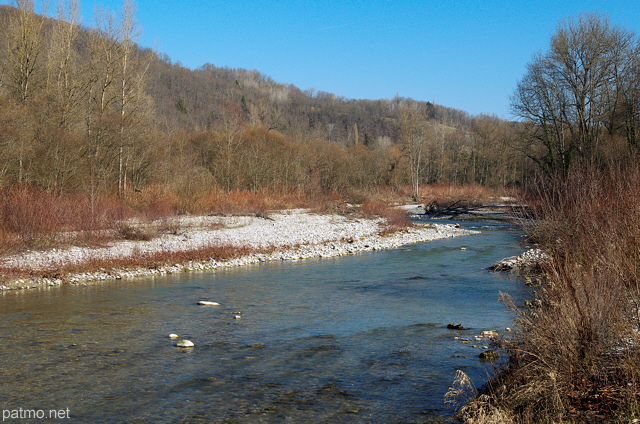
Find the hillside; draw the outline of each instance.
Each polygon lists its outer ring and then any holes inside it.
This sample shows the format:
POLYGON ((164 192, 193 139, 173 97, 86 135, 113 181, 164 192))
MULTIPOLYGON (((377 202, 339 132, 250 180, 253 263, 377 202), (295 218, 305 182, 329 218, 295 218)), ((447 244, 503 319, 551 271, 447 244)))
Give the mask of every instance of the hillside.
POLYGON ((515 124, 487 116, 472 117, 462 111, 406 98, 371 100, 346 99, 327 92, 303 91, 294 86, 278 83, 257 71, 219 67, 208 63, 195 70, 186 69, 164 55, 137 46, 135 20, 125 13, 120 23, 114 14, 98 17, 96 29, 79 26, 70 2, 57 19, 42 17, 27 9, 19 10, 6 6, 0 7, 0 30, 2 78, 0 86, 0 146, 0 187, 29 183, 55 194, 84 193, 93 197, 116 194, 120 199, 151 185, 162 192, 185 193, 200 197, 212 191, 249 190, 253 192, 277 187, 281 190, 314 193, 328 191, 347 195, 366 192, 372 187, 447 182, 499 186, 524 180, 530 170, 523 157, 503 154, 517 131, 515 124))
MULTIPOLYGON (((412 100, 400 98, 375 100, 359 100, 343 98, 327 92, 303 91, 293 85, 287 85, 275 82, 268 76, 254 70, 234 69, 206 64, 195 70, 190 70, 172 62, 169 58, 160 56, 152 65, 148 88, 158 107, 158 113, 172 129, 176 127, 203 130, 211 129, 220 118, 220 107, 233 105, 242 111, 244 119, 252 125, 263 125, 289 135, 321 138, 333 141, 345 146, 362 143, 368 146, 384 145, 385 141, 398 142, 400 135, 399 113, 401 103, 412 100)), ((469 129, 471 118, 465 112, 429 103, 421 103, 426 111, 425 119, 436 122, 446 122, 460 129, 469 129)))

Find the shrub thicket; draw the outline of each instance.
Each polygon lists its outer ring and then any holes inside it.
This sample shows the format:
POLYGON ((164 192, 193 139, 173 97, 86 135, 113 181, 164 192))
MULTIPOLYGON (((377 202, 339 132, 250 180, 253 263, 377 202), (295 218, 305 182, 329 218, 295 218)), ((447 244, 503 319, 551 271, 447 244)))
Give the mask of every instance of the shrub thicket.
POLYGON ((491 422, 498 417, 506 422, 629 422, 640 417, 640 323, 639 318, 640 284, 640 166, 634 164, 603 169, 590 167, 575 168, 567 178, 543 180, 527 200, 539 219, 529 230, 532 237, 552 258, 544 268, 544 277, 528 307, 519 307, 506 297, 506 304, 518 313, 517 328, 513 340, 506 345, 511 360, 488 384, 482 394, 462 408, 461 414, 471 422, 491 422))

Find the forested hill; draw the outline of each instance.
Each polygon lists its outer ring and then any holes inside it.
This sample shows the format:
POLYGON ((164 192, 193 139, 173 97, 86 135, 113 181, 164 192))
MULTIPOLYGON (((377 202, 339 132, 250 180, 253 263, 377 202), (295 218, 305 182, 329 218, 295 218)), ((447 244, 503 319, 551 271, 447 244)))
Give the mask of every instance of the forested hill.
POLYGON ((528 171, 523 158, 504 154, 514 132, 514 124, 489 116, 472 117, 462 111, 405 98, 373 100, 352 100, 276 82, 257 71, 225 68, 207 64, 195 70, 187 69, 163 55, 138 46, 132 3, 127 1, 119 16, 108 13, 96 17, 96 28, 81 27, 73 1, 67 1, 54 20, 33 13, 33 2, 22 2, 22 8, 0 7, 0 157, 0 187, 28 183, 56 193, 75 192, 125 195, 149 185, 162 186, 164 190, 198 192, 213 190, 257 190, 269 186, 313 192, 320 190, 345 191, 362 190, 372 186, 442 182, 477 183, 498 186, 521 180, 528 171))
MULTIPOLYGON (((161 55, 153 64, 149 75, 148 88, 156 103, 158 114, 171 129, 176 127, 203 130, 214 129, 225 108, 235 107, 242 111, 243 118, 252 125, 262 125, 292 136, 314 137, 330 140, 345 146, 361 143, 371 147, 390 142, 395 144, 399 139, 400 126, 399 122, 400 104, 409 100, 401 98, 374 100, 361 100, 347 99, 327 92, 310 90, 303 91, 294 85, 275 82, 270 77, 255 70, 235 69, 206 64, 195 70, 191 70, 171 62, 170 58, 161 55)), ((422 101, 426 119, 457 128, 468 129, 472 120, 466 112, 422 101)))
MULTIPOLYGON (((293 85, 275 82, 268 76, 258 71, 215 66, 209 62, 194 70, 187 69, 166 55, 136 46, 137 54, 153 55, 146 79, 146 90, 154 101, 157 117, 166 130, 172 131, 178 128, 198 131, 214 129, 223 109, 236 106, 243 112, 245 121, 253 125, 262 125, 293 136, 302 134, 328 139, 344 145, 362 143, 369 145, 381 140, 396 142, 399 138, 399 105, 412 99, 401 98, 373 100, 348 99, 331 93, 309 89, 304 91, 293 85)), ((424 107, 426 119, 456 128, 468 129, 471 122, 469 114, 463 111, 426 102, 418 102, 424 107)), ((80 27, 76 43, 76 50, 86 59, 90 29, 80 27)), ((0 6, 0 22, 6 22, 8 15, 16 12, 11 6, 0 6)), ((49 20, 49 32, 55 20, 49 20)))

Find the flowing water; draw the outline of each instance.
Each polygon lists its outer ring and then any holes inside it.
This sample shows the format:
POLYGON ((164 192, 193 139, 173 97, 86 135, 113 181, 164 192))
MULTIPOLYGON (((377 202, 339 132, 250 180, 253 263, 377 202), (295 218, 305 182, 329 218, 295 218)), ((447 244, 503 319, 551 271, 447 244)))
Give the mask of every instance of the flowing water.
POLYGON ((0 298, 0 410, 69 410, 71 418, 63 422, 94 423, 344 423, 389 423, 446 422, 453 412, 442 400, 458 369, 464 370, 480 387, 491 372, 491 364, 480 361, 474 344, 486 345, 487 341, 464 344, 455 336, 471 338, 483 330, 508 328, 514 319, 497 300, 500 290, 520 299, 528 292, 520 280, 486 270, 487 266, 504 257, 521 253, 520 234, 498 224, 462 224, 482 230, 482 234, 411 245, 397 249, 329 259, 264 263, 240 268, 116 282, 90 286, 64 286, 46 290, 4 293, 0 298), (196 343, 194 349, 180 349, 167 336, 173 332, 196 343), (461 323, 473 330, 459 331, 446 329, 448 323, 461 323), (216 300, 221 306, 197 306, 199 300, 216 300))

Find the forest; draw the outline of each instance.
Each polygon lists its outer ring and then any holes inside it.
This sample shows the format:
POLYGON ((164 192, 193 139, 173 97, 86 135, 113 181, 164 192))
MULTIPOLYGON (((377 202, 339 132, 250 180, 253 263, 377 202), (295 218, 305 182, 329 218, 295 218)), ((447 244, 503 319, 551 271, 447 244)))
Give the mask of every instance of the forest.
MULTIPOLYGON (((512 97, 512 109, 517 121, 506 121, 490 115, 471 116, 462 111, 408 98, 356 100, 279 83, 258 71, 220 67, 207 63, 195 70, 187 69, 163 54, 136 45, 140 35, 135 16, 135 3, 127 0, 120 11, 95 11, 93 27, 80 23, 78 0, 60 0, 46 15, 36 14, 35 0, 17 0, 14 7, 0 6, 0 127, 0 188, 31 187, 55 196, 82 195, 94 201, 102 197, 129 201, 150 192, 173 199, 175 213, 191 213, 196 200, 212 193, 276 191, 310 197, 328 193, 350 200, 361 200, 380 187, 399 192, 409 189, 414 200, 420 200, 419 186, 429 184, 479 185, 492 188, 526 187, 540 175, 566 174, 574 163, 603 164, 617 162, 638 149, 638 48, 635 36, 606 22, 583 37, 570 27, 554 38, 549 53, 535 55, 512 97)), ((597 27, 603 18, 594 14, 584 26, 597 27)))
POLYGON ((524 184, 536 170, 525 156, 510 148, 522 126, 490 116, 470 116, 462 111, 406 98, 355 100, 278 83, 258 71, 220 67, 208 63, 195 70, 185 68, 164 55, 136 45, 139 33, 135 19, 135 4, 127 1, 119 12, 97 12, 92 28, 79 23, 79 4, 73 0, 59 2, 53 18, 36 14, 34 0, 19 0, 16 7, 0 7, 1 42, 4 47, 0 52, 0 186, 6 189, 19 186, 36 188, 55 196, 82 195, 94 201, 102 197, 125 200, 150 192, 177 199, 172 206, 178 213, 192 213, 195 200, 212 193, 276 191, 311 197, 324 193, 358 201, 374 188, 385 187, 392 191, 414 186, 413 197, 418 198, 417 186, 432 183, 477 184, 496 187, 524 184))

